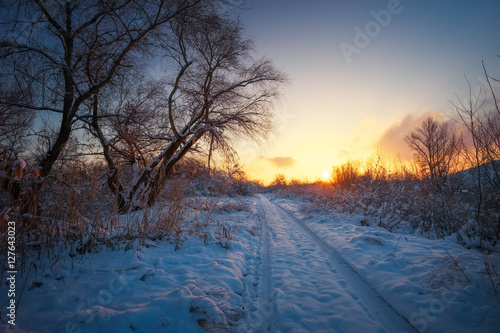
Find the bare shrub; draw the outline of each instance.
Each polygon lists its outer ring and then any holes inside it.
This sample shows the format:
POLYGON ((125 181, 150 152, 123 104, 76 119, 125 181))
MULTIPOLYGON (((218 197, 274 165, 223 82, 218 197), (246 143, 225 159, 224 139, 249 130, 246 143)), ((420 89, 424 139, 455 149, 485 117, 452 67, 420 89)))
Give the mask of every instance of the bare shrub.
POLYGON ((275 179, 271 182, 270 187, 279 189, 283 188, 287 185, 287 181, 285 175, 283 174, 276 174, 275 179))
POLYGON ((470 179, 469 191, 472 194, 470 198, 475 212, 475 220, 478 224, 481 239, 492 241, 495 245, 500 237, 500 143, 500 110, 496 92, 491 82, 499 81, 489 75, 483 62, 484 73, 488 84, 489 91, 484 96, 474 96, 469 82, 469 96, 464 99, 457 98, 457 101, 452 103, 461 122, 466 129, 470 138, 470 142, 464 153, 464 157, 470 169, 466 176, 470 179))
POLYGON ((147 209, 142 212, 142 218, 136 219, 134 229, 129 231, 133 234, 137 231, 137 236, 142 239, 146 238, 155 239, 161 239, 167 236, 174 236, 178 238, 182 231, 182 227, 185 217, 184 205, 182 199, 177 199, 169 202, 168 204, 155 206, 147 209))
POLYGON ((449 174, 459 171, 460 160, 459 159, 462 147, 462 141, 458 133, 449 123, 436 121, 432 117, 428 117, 416 130, 405 136, 405 140, 408 145, 415 153, 415 159, 418 166, 419 166, 424 177, 428 177, 433 183, 439 192, 447 182, 447 178, 449 174))
POLYGON ((344 187, 350 186, 354 184, 360 180, 361 172, 361 162, 358 160, 349 160, 339 166, 334 166, 332 174, 332 182, 337 185, 344 187))
POLYGON ((490 255, 486 255, 483 260, 485 272, 485 275, 490 285, 491 289, 495 295, 499 296, 500 290, 500 267, 497 259, 490 255))
POLYGON ((427 279, 431 288, 440 288, 443 286, 450 288, 457 282, 470 282, 470 279, 466 270, 467 263, 474 259, 470 257, 462 255, 457 256, 453 256, 445 249, 444 253, 440 251, 435 251, 431 253, 428 259, 435 263, 435 267, 430 271, 427 279))
MULTIPOLYGON (((422 179, 415 164, 408 163, 399 161, 393 165, 390 172, 379 160, 380 156, 375 156, 364 162, 356 162, 358 173, 346 171, 344 179, 352 180, 341 184, 318 182, 312 184, 290 183, 279 192, 301 197, 305 199, 302 209, 309 212, 322 211, 331 211, 345 213, 355 213, 363 215, 370 220, 376 220, 379 227, 384 227, 391 231, 395 231, 408 226, 415 231, 435 239, 457 234, 457 240, 467 246, 488 247, 494 244, 494 239, 496 215, 491 215, 489 227, 475 223, 471 223, 474 219, 474 212, 471 205, 471 197, 474 185, 464 181, 469 177, 469 173, 465 171, 447 176, 447 182, 440 185, 440 190, 436 191, 436 184, 431 179, 422 179), (356 173, 357 177, 346 177, 356 173)), ((338 170, 357 170, 346 166, 338 170)))

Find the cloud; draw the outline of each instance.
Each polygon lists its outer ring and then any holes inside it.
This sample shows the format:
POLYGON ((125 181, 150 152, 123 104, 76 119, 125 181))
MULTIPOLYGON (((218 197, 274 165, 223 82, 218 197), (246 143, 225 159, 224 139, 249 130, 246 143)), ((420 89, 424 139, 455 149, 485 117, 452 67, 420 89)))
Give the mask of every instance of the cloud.
POLYGON ((399 122, 397 122, 390 126, 382 135, 376 144, 383 150, 393 155, 399 155, 402 159, 407 159, 411 157, 412 153, 404 139, 404 137, 416 129, 427 117, 432 116, 437 120, 442 116, 437 113, 425 112, 426 113, 412 114, 408 114, 399 122))
POLYGON ((272 158, 266 158, 267 162, 268 161, 276 167, 281 168, 288 168, 294 166, 296 162, 292 157, 276 157, 272 158))

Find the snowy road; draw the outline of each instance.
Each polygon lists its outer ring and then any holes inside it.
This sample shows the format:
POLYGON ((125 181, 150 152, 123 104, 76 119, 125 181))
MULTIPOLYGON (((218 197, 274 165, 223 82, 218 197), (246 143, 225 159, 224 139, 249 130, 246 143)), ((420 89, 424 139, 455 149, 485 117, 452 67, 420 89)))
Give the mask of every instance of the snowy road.
MULTIPOLYGON (((273 332, 408 332, 443 333, 498 332, 500 307, 498 294, 493 290, 485 270, 500 263, 500 249, 487 256, 476 249, 467 249, 452 239, 432 240, 417 234, 397 234, 376 226, 360 226, 360 220, 363 216, 326 211, 310 212, 303 210, 299 198, 274 196, 270 194, 236 199, 224 198, 214 204, 213 198, 192 198, 193 208, 185 222, 181 241, 174 238, 156 239, 148 237, 116 242, 117 249, 101 246, 91 253, 79 254, 61 253, 56 257, 38 259, 36 267, 42 267, 42 273, 34 269, 17 277, 27 285, 16 313, 16 332, 148 332, 246 332, 250 333, 273 332), (230 236, 224 236, 223 230, 230 230, 230 236), (213 207, 209 214, 205 207, 213 207)), ((143 220, 145 212, 136 212, 122 218, 123 225, 143 220)), ((0 306, 8 303, 6 284, 0 284, 0 306)), ((5 314, 0 312, 0 332, 10 332, 5 314)), ((152 216, 160 216, 153 207, 152 216)))
POLYGON ((363 332, 415 332, 414 328, 370 288, 324 241, 282 208, 261 195, 256 198, 260 218, 262 222, 262 266, 259 286, 260 292, 260 303, 256 311, 258 312, 256 326, 258 331, 267 332, 363 332))

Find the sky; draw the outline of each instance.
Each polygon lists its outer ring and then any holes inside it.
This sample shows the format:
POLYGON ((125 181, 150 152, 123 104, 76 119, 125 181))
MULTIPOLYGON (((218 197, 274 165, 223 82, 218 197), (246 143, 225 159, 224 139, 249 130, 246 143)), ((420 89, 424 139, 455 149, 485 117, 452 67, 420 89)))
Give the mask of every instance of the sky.
POLYGON ((500 21, 500 1, 474 1, 392 0, 386 1, 248 0, 241 14, 241 20, 249 36, 254 39, 257 55, 267 57, 291 79, 289 85, 283 89, 283 99, 276 105, 277 132, 266 145, 257 147, 248 142, 239 143, 238 150, 242 166, 250 177, 269 183, 279 174, 284 174, 287 179, 314 181, 331 172, 333 165, 338 165, 349 159, 367 159, 377 151, 390 158, 398 156, 404 159, 411 157, 403 138, 429 115, 453 115, 454 109, 449 100, 468 98, 468 79, 474 92, 484 88, 482 60, 490 73, 500 78, 500 21))

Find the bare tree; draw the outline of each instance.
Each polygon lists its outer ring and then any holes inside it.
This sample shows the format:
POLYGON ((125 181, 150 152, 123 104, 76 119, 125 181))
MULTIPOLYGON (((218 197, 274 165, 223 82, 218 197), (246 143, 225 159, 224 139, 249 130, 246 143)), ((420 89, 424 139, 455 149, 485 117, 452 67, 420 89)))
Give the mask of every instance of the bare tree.
POLYGON ((25 109, 6 105, 0 105, 0 151, 7 149, 13 152, 18 152, 22 150, 23 146, 23 140, 31 126, 34 118, 32 114, 25 109))
POLYGON ((465 156, 474 177, 474 186, 477 197, 476 208, 476 220, 480 223, 483 237, 488 237, 494 234, 495 239, 500 239, 500 208, 499 203, 500 199, 500 107, 494 87, 494 83, 500 82, 489 75, 483 62, 483 67, 488 86, 489 93, 484 96, 474 96, 469 81, 469 97, 465 99, 457 98, 456 102, 452 102, 461 121, 469 133, 471 143, 467 148, 465 156))
POLYGON ((432 180, 439 191, 446 182, 449 173, 457 171, 458 162, 461 148, 461 139, 457 132, 453 129, 449 123, 440 123, 429 116, 416 130, 405 137, 405 140, 409 146, 415 153, 416 161, 424 175, 432 180))
POLYGON ((161 80, 155 80, 144 75, 130 77, 124 77, 115 84, 94 97, 86 106, 90 110, 88 114, 81 117, 81 121, 86 124, 90 134, 97 140, 101 150, 97 152, 102 154, 109 170, 107 184, 116 197, 118 210, 122 212, 128 209, 128 198, 124 190, 127 176, 121 178, 123 171, 131 178, 145 168, 161 149, 165 142, 172 142, 167 134, 169 128, 165 126, 166 115, 163 107, 164 93, 168 86, 161 80))
MULTIPOLYGON (((239 22, 216 14, 197 19, 187 16, 180 16, 169 23, 170 32, 161 36, 165 53, 170 64, 169 79, 167 87, 160 81, 149 87, 148 98, 143 101, 135 94, 129 94, 126 103, 119 104, 129 106, 113 112, 122 116, 114 120, 110 131, 99 130, 103 124, 102 117, 89 117, 87 121, 102 145, 110 169, 116 169, 115 157, 120 154, 122 161, 128 151, 145 158, 137 159, 129 156, 128 160, 134 174, 127 194, 122 193, 125 186, 119 185, 118 175, 114 178, 112 190, 118 194, 119 209, 123 211, 152 205, 176 165, 186 154, 195 148, 209 152, 215 147, 229 150, 233 141, 243 137, 259 140, 267 137, 273 130, 272 107, 279 94, 279 89, 286 79, 267 59, 252 59, 252 41, 243 36, 243 30, 239 22), (163 90, 163 95, 158 94, 158 86, 163 90), (144 140, 144 144, 138 145, 139 140, 144 140)), ((94 103, 96 114, 103 114, 94 103)))
POLYGON ((215 6, 216 1, 206 0, 158 0, 150 1, 120 0, 112 1, 90 0, 61 1, 51 0, 8 0, 4 2, 2 26, 0 38, 0 66, 5 84, 22 93, 14 99, 10 93, 0 95, 0 106, 22 108, 36 112, 47 112, 55 114, 51 119, 58 122, 58 129, 56 137, 49 149, 39 157, 37 166, 43 179, 49 175, 70 137, 76 120, 82 117, 82 106, 115 80, 118 75, 124 75, 133 66, 139 65, 146 54, 153 53, 151 34, 161 28, 177 16, 191 14, 195 16, 203 14, 208 7, 215 6))

